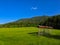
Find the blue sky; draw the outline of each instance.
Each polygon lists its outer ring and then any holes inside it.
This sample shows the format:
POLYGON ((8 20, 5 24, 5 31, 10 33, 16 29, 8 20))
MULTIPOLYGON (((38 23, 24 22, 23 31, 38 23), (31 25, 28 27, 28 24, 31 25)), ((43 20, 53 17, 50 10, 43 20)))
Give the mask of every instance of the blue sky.
POLYGON ((28 18, 36 16, 47 15, 52 16, 53 15, 60 14, 60 0, 0 0, 0 24, 1 24, 13 21, 23 18, 28 18))

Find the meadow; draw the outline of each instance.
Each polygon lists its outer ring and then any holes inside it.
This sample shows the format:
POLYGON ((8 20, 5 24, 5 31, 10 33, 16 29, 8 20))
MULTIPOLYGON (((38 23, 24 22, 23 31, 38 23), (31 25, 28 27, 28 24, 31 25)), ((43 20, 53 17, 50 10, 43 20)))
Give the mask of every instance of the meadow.
MULTIPOLYGON (((0 45, 60 45, 60 30, 56 29, 48 29, 50 30, 49 33, 51 35, 46 36, 48 35, 43 36, 43 35, 38 36, 38 34, 37 36, 38 28, 34 27, 21 27, 19 28, 0 28, 0 45)), ((39 29, 42 30, 44 29, 39 29)), ((48 30, 47 28, 46 30, 48 30)))

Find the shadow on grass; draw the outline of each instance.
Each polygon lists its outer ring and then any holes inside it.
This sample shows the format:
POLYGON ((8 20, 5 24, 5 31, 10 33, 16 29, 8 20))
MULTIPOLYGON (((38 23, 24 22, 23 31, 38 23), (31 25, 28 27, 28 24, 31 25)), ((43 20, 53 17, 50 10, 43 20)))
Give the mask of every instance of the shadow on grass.
POLYGON ((40 35, 38 35, 38 32, 33 32, 31 33, 27 33, 33 36, 42 36, 50 38, 59 39, 60 41, 60 35, 54 35, 47 33, 42 34, 42 31, 40 35))
POLYGON ((38 32, 34 32, 30 33, 27 33, 33 36, 38 36, 38 32))

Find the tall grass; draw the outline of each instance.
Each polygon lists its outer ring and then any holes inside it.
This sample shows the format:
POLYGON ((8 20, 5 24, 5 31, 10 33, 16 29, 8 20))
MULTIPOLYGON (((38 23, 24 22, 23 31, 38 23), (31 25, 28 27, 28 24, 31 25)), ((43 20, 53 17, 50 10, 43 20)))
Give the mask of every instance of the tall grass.
MULTIPOLYGON (((38 32, 38 28, 34 27, 24 27, 20 28, 0 28, 0 45, 60 45, 60 38, 57 38, 60 37, 60 30, 52 29, 48 29, 51 31, 49 32, 52 36, 51 37, 40 35, 41 36, 36 36, 38 35, 34 32, 38 32), (56 37, 54 37, 55 34, 56 37), (58 34, 58 37, 57 36, 58 34)), ((41 28, 40 30, 42 30, 41 28)), ((46 30, 48 30, 47 28, 46 30)))

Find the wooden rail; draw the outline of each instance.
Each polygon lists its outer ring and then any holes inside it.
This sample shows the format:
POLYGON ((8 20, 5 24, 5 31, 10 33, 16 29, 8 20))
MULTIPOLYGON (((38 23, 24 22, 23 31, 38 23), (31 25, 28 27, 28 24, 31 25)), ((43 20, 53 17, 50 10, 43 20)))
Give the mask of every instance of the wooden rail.
POLYGON ((54 27, 46 26, 38 26, 38 28, 45 28, 52 29, 54 27))

